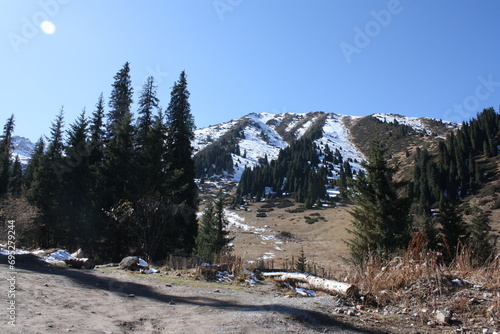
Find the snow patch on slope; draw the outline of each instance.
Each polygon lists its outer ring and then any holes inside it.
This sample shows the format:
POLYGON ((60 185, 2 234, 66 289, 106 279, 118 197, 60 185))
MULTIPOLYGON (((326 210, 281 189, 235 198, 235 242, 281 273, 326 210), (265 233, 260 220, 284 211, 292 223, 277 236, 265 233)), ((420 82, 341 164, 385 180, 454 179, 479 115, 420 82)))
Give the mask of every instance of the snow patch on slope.
POLYGON ((334 114, 329 114, 323 128, 323 137, 314 142, 321 148, 322 152, 328 144, 330 150, 335 151, 335 149, 339 149, 344 161, 349 161, 352 169, 358 171, 362 169, 361 162, 366 159, 364 156, 350 140, 350 133, 344 123, 345 118, 351 116, 346 116, 334 114))
MULTIPOLYGON (((384 113, 377 113, 372 115, 374 117, 378 119, 383 122, 394 123, 396 120, 398 124, 403 124, 409 126, 415 130, 421 132, 423 132, 427 134, 431 134, 432 132, 426 125, 423 120, 427 119, 429 120, 440 121, 440 120, 432 118, 410 117, 396 114, 384 113)), ((442 121, 447 127, 456 127, 455 123, 448 122, 446 121, 442 121)))
POLYGON ((17 136, 12 137, 13 146, 13 150, 12 157, 14 160, 17 155, 23 166, 27 165, 33 153, 35 145, 28 138, 17 136))
POLYGON ((195 154, 212 143, 216 141, 222 136, 230 130, 234 125, 238 123, 238 120, 232 120, 228 122, 210 126, 205 128, 194 130, 195 139, 192 143, 195 154))

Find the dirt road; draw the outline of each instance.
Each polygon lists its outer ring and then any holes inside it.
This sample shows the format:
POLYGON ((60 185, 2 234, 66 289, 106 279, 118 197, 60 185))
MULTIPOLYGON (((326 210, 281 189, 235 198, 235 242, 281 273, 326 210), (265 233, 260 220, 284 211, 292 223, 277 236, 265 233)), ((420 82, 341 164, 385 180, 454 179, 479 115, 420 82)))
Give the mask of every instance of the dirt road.
POLYGON ((31 255, 22 256, 17 255, 15 271, 10 271, 5 256, 0 257, 1 286, 3 306, 0 310, 0 333, 234 333, 374 333, 348 324, 331 314, 331 310, 338 301, 334 296, 323 296, 312 298, 287 298, 268 285, 255 287, 237 287, 214 283, 198 282, 183 284, 181 279, 174 280, 156 275, 133 276, 119 271, 81 270, 52 267, 38 261, 31 255), (10 286, 7 280, 15 272, 15 326, 9 325, 8 294, 10 286))

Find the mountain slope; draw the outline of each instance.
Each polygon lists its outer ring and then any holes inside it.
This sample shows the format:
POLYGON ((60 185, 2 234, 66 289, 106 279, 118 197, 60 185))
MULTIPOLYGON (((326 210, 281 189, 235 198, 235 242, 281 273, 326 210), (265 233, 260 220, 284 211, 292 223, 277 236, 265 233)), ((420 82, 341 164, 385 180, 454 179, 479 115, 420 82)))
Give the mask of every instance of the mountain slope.
POLYGON ((17 136, 13 136, 12 141, 13 139, 13 159, 17 155, 19 158, 23 166, 27 165, 32 154, 35 146, 28 138, 17 136))
POLYGON ((264 164, 277 158, 280 151, 302 137, 315 136, 314 142, 320 149, 319 155, 324 158, 327 148, 332 151, 338 150, 344 159, 349 161, 354 171, 361 169, 360 163, 364 158, 367 151, 368 144, 373 137, 380 134, 387 139, 393 151, 402 152, 408 147, 419 144, 424 137, 426 142, 432 143, 438 138, 444 137, 448 131, 458 128, 456 124, 428 118, 407 117, 391 114, 376 114, 364 117, 349 116, 332 113, 316 112, 308 113, 284 113, 280 114, 258 113, 253 113, 238 119, 201 129, 196 130, 194 144, 196 155, 201 156, 213 146, 221 146, 214 158, 197 159, 197 164, 201 166, 199 177, 221 176, 238 182, 245 167, 251 168, 264 164), (216 164, 222 154, 231 154, 232 166, 218 169, 219 173, 204 173, 216 164), (231 143, 233 148, 227 149, 227 143, 231 143), (313 134, 316 130, 319 134, 313 134))

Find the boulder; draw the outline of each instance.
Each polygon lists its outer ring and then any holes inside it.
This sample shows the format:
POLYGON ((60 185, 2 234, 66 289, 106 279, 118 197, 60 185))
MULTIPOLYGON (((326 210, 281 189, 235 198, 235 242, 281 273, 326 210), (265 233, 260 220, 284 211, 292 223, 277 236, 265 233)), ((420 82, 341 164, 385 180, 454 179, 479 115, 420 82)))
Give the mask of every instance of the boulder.
POLYGON ((70 255, 75 258, 85 258, 85 255, 82 249, 80 248, 75 252, 70 255))
POLYGON ((129 256, 124 258, 123 258, 119 265, 120 268, 122 269, 136 271, 147 268, 147 264, 145 267, 143 264, 137 256, 129 256))

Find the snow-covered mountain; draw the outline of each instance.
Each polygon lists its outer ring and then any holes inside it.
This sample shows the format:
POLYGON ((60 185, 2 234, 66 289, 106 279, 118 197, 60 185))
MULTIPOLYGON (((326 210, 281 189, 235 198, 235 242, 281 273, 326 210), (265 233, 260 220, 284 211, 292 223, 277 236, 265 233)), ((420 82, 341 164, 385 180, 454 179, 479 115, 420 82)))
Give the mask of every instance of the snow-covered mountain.
POLYGON ((458 127, 455 123, 445 122, 429 118, 409 117, 392 114, 374 114, 370 116, 360 117, 321 112, 311 112, 309 113, 283 113, 279 114, 259 113, 254 113, 223 123, 196 130, 194 144, 195 154, 226 138, 229 133, 238 135, 235 139, 239 146, 239 154, 232 153, 234 173, 226 173, 226 177, 235 181, 239 180, 245 167, 251 167, 259 165, 266 158, 270 161, 277 158, 280 150, 288 146, 291 142, 309 134, 316 129, 322 132, 320 138, 314 141, 323 152, 327 147, 332 151, 338 150, 344 159, 349 161, 354 171, 361 168, 360 164, 365 158, 361 148, 357 146, 352 133, 356 128, 358 122, 369 118, 378 122, 407 127, 407 131, 424 136, 441 135, 454 128, 458 127))
POLYGON ((14 149, 13 152, 13 159, 17 155, 19 158, 23 166, 27 165, 28 162, 33 152, 35 145, 27 138, 18 136, 14 136, 12 137, 14 149))

